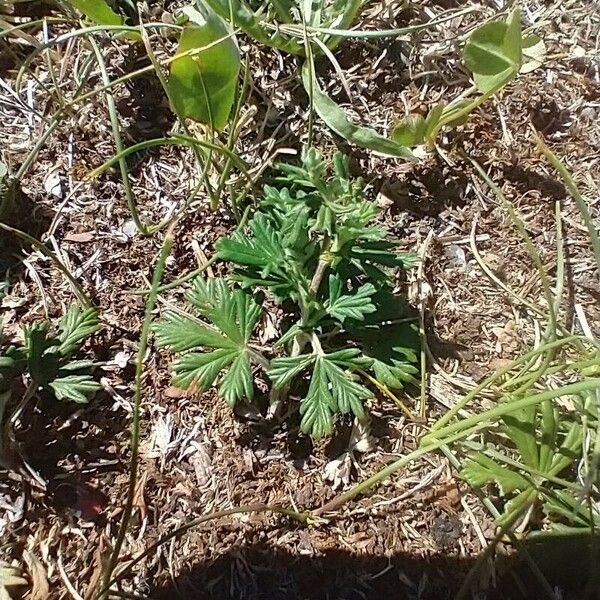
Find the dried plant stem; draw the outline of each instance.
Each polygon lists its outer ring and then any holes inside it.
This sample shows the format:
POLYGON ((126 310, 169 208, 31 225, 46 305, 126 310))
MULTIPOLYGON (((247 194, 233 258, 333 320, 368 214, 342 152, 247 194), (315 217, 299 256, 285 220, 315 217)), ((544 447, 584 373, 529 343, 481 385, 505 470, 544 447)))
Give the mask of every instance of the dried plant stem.
POLYGON ((292 518, 301 523, 307 523, 310 519, 310 513, 302 513, 282 507, 274 505, 256 504, 251 504, 218 511, 199 517, 176 529, 151 545, 130 562, 113 578, 108 580, 103 586, 99 593, 104 594, 108 592, 110 587, 127 575, 138 564, 147 556, 152 554, 162 545, 184 534, 188 531, 200 525, 213 520, 237 514, 241 514, 267 512, 279 513, 292 518))
POLYGON ((0 222, 0 228, 15 235, 24 241, 30 244, 51 260, 56 267, 67 279, 71 285, 75 294, 81 303, 86 307, 94 306, 93 302, 83 289, 82 287, 69 270, 54 253, 41 242, 32 236, 18 229, 12 227, 4 223, 0 222))

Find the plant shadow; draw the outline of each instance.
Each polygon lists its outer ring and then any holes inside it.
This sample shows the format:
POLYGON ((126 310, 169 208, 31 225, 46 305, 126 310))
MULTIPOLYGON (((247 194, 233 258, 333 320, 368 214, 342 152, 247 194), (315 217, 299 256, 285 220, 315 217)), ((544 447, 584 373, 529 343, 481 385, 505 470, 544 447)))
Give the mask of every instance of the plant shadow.
MULTIPOLYGON (((535 576, 519 555, 499 556, 493 561, 485 561, 475 570, 476 559, 441 553, 426 557, 397 552, 387 556, 362 554, 334 549, 328 550, 317 556, 309 556, 283 549, 274 549, 261 544, 250 547, 236 547, 216 559, 193 563, 183 572, 162 587, 157 587, 146 597, 155 600, 284 600, 369 600, 373 599, 442 600, 454 598, 473 568, 470 590, 465 597, 491 600, 544 598, 540 585, 540 578, 535 576)), ((600 588, 590 581, 590 537, 574 540, 571 535, 528 543, 528 550, 536 562, 548 585, 564 600, 599 597, 600 588)))

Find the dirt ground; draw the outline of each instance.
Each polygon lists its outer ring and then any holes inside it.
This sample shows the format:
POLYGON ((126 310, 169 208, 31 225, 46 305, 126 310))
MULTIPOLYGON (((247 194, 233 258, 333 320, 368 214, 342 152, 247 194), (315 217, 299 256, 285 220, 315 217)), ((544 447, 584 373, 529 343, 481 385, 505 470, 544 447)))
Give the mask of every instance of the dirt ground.
MULTIPOLYGON (((523 1, 524 22, 545 40, 548 52, 543 66, 519 77, 462 126, 441 136, 439 153, 429 153, 414 164, 377 156, 348 146, 317 122, 317 144, 326 155, 339 148, 350 154, 353 172, 369 181, 369 194, 382 208, 382 218, 405 246, 423 256, 422 266, 398 285, 415 307, 424 302, 429 357, 427 414, 432 420, 476 382, 532 345, 536 334, 535 318, 482 274, 472 244, 500 280, 534 302, 541 298, 540 279, 504 208, 480 180, 466 155, 478 161, 520 212, 547 268, 556 269, 556 202, 560 206, 568 255, 568 298, 565 321, 576 330, 586 327, 600 335, 600 296, 585 234, 572 200, 536 150, 530 127, 534 126, 569 167, 583 192, 598 205, 600 174, 600 9, 594 1, 523 1)), ((48 484, 44 491, 0 470, 0 530, 2 558, 21 566, 30 583, 29 598, 88 598, 116 535, 127 488, 130 420, 136 349, 145 304, 129 290, 148 285, 162 236, 142 237, 134 232, 117 170, 90 182, 84 176, 115 153, 105 101, 100 97, 60 123, 23 180, 21 201, 31 226, 70 268, 100 308, 103 327, 90 348, 99 360, 104 391, 78 410, 40 398, 24 418, 17 435, 30 464, 48 484)), ((122 580, 122 597, 152 598, 279 599, 451 598, 494 533, 493 519, 442 455, 431 455, 391 477, 368 496, 347 505, 326 521, 306 526, 276 514, 230 515, 197 527, 157 548, 122 580)), ((167 354, 152 347, 145 362, 140 475, 134 518, 121 555, 125 561, 198 516, 239 505, 259 503, 314 509, 417 445, 422 430, 385 397, 373 401, 370 439, 364 452, 345 455, 352 424, 345 421, 333 438, 313 446, 293 420, 273 428, 256 409, 233 412, 212 393, 187 394, 171 386, 167 354)), ((436 28, 398 39, 343 42, 336 54, 352 92, 352 103, 326 62, 319 66, 323 87, 358 120, 387 132, 399 114, 424 111, 441 98, 452 98, 470 85, 459 54, 471 28, 498 12, 500 1, 472 2, 475 11, 436 28)), ((238 149, 256 170, 266 163, 294 157, 306 135, 306 97, 295 75, 299 62, 242 41, 242 50, 251 56, 252 84, 244 110, 247 118, 238 149)), ((1 159, 16 168, 43 131, 42 117, 57 108, 33 76, 26 77, 20 97, 14 93, 18 61, 32 51, 26 42, 0 42, 1 159)), ((15 333, 17 325, 60 314, 73 299, 69 286, 40 252, 25 247, 11 273, 12 288, 0 302, 5 331, 15 333)), ((143 218, 154 223, 183 201, 195 179, 193 157, 186 150, 170 147, 144 151, 131 160, 132 186, 143 218)), ((126 145, 162 135, 176 126, 157 80, 146 75, 118 88, 116 99, 126 145)), ((212 255, 215 240, 235 224, 224 208, 211 213, 201 194, 179 224, 165 282, 186 273, 212 255)), ((361 19, 364 28, 394 28, 420 22, 471 3, 425 0, 405 9, 398 2, 370 3, 361 19)), ((473 582, 479 598, 540 598, 528 572, 507 574, 509 548, 473 582)), ((85 41, 73 40, 36 59, 31 67, 41 81, 49 81, 48 60, 66 98, 75 93, 72 73, 91 52, 85 41)), ((146 64, 143 51, 123 41, 97 36, 112 78, 146 64)), ((160 305, 181 302, 185 286, 163 295, 160 305)), ((100 85, 98 69, 93 63, 87 86, 100 85)), ((414 406, 419 390, 407 390, 404 400, 414 406)), ((50 24, 52 34, 68 31, 66 24, 50 24)), ((158 20, 163 10, 161 2, 149 2, 158 20)), ((154 43, 172 47, 170 40, 157 38, 154 43)))

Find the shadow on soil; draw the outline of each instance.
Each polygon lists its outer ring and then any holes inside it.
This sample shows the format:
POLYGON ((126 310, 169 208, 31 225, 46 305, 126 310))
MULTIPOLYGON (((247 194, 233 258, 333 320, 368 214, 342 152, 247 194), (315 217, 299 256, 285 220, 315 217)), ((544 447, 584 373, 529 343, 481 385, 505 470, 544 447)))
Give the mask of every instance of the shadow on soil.
MULTIPOLYGON (((152 591, 148 598, 159 600, 185 599, 206 600, 366 600, 374 599, 443 600, 454 598, 476 561, 451 556, 437 555, 427 559, 397 553, 390 557, 372 556, 359 556, 348 551, 331 550, 316 558, 259 547, 236 548, 214 561, 196 563, 166 586, 152 591)), ((529 543, 528 549, 559 600, 600 599, 600 587, 590 582, 590 551, 589 536, 570 536, 529 543)), ((520 559, 503 557, 496 560, 492 569, 489 561, 478 569, 471 581, 470 592, 464 597, 491 600, 529 599, 547 598, 540 581, 520 559)))

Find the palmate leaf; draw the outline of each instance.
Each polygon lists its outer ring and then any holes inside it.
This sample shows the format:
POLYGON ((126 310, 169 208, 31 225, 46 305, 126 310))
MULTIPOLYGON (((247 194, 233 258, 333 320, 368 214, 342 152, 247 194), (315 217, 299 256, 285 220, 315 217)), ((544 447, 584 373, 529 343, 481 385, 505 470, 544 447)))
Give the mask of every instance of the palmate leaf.
POLYGON ((229 238, 222 238, 217 245, 217 254, 220 259, 239 265, 256 267, 269 271, 278 267, 284 259, 284 250, 281 244, 277 233, 267 217, 259 211, 248 224, 253 237, 240 232, 229 238))
POLYGON ((466 461, 460 474, 470 485, 476 488, 480 488, 489 483, 494 483, 498 485, 502 494, 507 494, 519 490, 523 491, 531 487, 530 482, 518 473, 507 468, 481 453, 476 453, 466 461))
POLYGON ((236 343, 213 329, 201 323, 190 316, 168 311, 154 329, 157 342, 159 346, 166 347, 175 352, 181 352, 198 347, 227 348, 236 348, 236 343))
POLYGON ((338 413, 352 413, 361 419, 364 415, 363 401, 372 397, 372 393, 364 386, 352 380, 350 373, 344 367, 359 366, 364 367, 371 363, 362 357, 358 349, 345 349, 329 354, 309 354, 292 357, 276 358, 271 363, 271 368, 268 373, 275 387, 280 388, 288 385, 303 372, 312 367, 311 378, 307 394, 300 404, 301 422, 301 430, 317 440, 333 431, 333 416, 338 413))
POLYGON ((60 321, 58 339, 60 343, 58 350, 64 357, 72 354, 80 348, 82 342, 101 328, 98 318, 98 311, 94 308, 82 308, 77 305, 73 305, 67 311, 60 321))
POLYGON ((418 368, 409 362, 391 358, 386 362, 379 360, 374 360, 371 368, 377 381, 390 389, 403 389, 406 383, 414 382, 416 374, 418 373, 418 368))
POLYGON ((197 278, 187 298, 202 318, 210 324, 206 324, 191 316, 169 312, 153 326, 158 344, 176 352, 186 352, 174 360, 172 366, 174 384, 185 389, 197 384, 203 390, 209 389, 223 372, 218 393, 231 407, 241 398, 251 399, 253 395, 253 384, 248 344, 259 317, 261 309, 260 304, 248 293, 238 288, 233 289, 222 279, 208 279, 197 278), (213 350, 208 352, 187 352, 195 348, 213 350))
POLYGON ((48 387, 52 390, 55 396, 59 400, 68 400, 80 403, 86 403, 89 396, 103 387, 88 374, 81 375, 68 375, 56 378, 48 383, 48 387))
POLYGON ((360 321, 364 319, 365 315, 375 312, 376 308, 371 301, 371 297, 375 292, 375 287, 369 283, 365 284, 359 288, 352 294, 344 294, 342 280, 338 275, 332 274, 329 278, 329 299, 326 305, 326 309, 329 314, 343 323, 348 318, 360 321))

